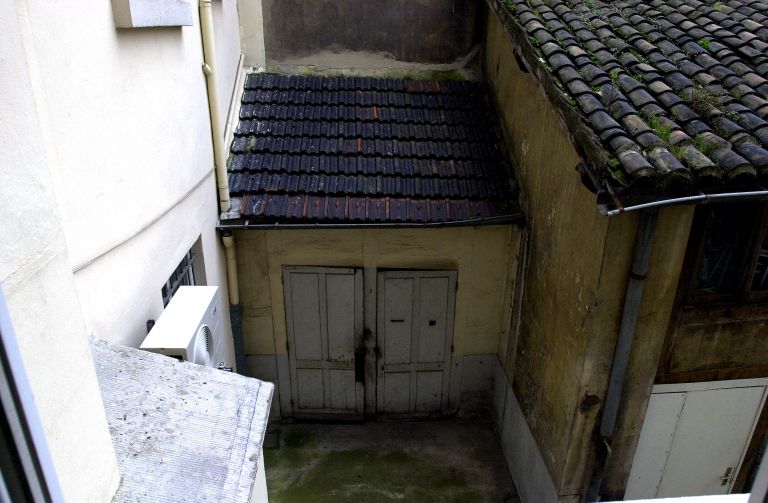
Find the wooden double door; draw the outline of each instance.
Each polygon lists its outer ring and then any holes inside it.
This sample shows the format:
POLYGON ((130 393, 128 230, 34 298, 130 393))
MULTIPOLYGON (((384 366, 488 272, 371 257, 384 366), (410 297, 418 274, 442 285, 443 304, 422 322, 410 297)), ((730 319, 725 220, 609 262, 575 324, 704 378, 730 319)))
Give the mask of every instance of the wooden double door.
POLYGON ((284 286, 292 410, 295 418, 355 419, 374 414, 414 416, 444 413, 448 411, 450 394, 452 345, 456 282, 456 271, 378 271, 370 277, 376 285, 364 285, 362 268, 284 267, 284 286), (365 311, 375 309, 375 327, 366 327, 364 321, 365 311), (365 403, 375 406, 375 410, 365 410, 365 403), (365 288, 376 295, 364 295, 365 288), (369 341, 364 340, 364 333, 369 333, 369 341))

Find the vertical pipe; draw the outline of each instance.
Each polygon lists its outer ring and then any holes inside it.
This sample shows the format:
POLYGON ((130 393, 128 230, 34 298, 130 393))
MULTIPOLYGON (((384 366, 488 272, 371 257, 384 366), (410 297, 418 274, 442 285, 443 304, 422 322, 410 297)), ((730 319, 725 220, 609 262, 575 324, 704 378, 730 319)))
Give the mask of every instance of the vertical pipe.
POLYGON ((641 213, 639 226, 637 232, 629 281, 627 285, 618 339, 614 353, 612 368, 601 419, 595 466, 587 493, 587 501, 598 501, 606 462, 609 455, 612 438, 614 433, 625 382, 627 368, 636 331, 640 308, 653 245, 658 209, 652 208, 641 213))
POLYGON ((237 274, 237 269, 234 237, 231 231, 224 231, 222 234, 222 240, 225 248, 226 258, 226 264, 228 283, 228 290, 230 305, 230 319, 232 330, 237 372, 242 375, 250 376, 245 357, 244 341, 242 329, 242 316, 239 295, 239 286, 237 274))
POLYGON ((219 211, 223 213, 230 210, 230 196, 229 192, 223 131, 219 110, 218 95, 218 86, 216 70, 216 60, 212 11, 211 6, 211 0, 199 0, 200 25, 204 57, 204 72, 206 76, 207 89, 213 145, 215 170, 219 202, 219 211))
POLYGON ((624 303, 618 339, 613 358, 613 362, 600 429, 601 436, 611 438, 614 432, 628 364, 637 324, 652 248, 658 210, 650 210, 642 212, 634 249, 633 262, 624 303))
POLYGON ((230 304, 240 304, 239 293, 239 286, 237 272, 237 268, 234 241, 234 237, 231 231, 224 231, 222 234, 222 240, 225 248, 229 298, 230 304))

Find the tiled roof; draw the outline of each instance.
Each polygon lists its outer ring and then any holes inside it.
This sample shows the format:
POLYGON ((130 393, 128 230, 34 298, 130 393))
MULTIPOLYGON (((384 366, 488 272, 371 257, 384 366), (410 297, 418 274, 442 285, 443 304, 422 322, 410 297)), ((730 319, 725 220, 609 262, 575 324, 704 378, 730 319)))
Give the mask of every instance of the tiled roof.
POLYGON ((564 118, 588 165, 587 173, 598 189, 606 184, 630 194, 633 189, 659 193, 689 188, 707 190, 738 186, 743 188, 756 186, 768 172, 768 3, 764 0, 623 0, 609 3, 593 0, 489 0, 536 76, 564 118))
POLYGON ((450 223, 502 222, 520 217, 515 191, 500 139, 499 129, 484 86, 475 82, 283 75, 260 73, 247 76, 238 125, 229 158, 229 185, 232 196, 242 198, 241 219, 251 224, 327 224, 442 225, 450 223))

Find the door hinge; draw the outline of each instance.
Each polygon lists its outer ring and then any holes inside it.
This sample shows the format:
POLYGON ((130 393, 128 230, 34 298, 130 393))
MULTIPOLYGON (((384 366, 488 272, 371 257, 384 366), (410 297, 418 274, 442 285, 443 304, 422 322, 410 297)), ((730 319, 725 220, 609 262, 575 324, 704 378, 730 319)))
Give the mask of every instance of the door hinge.
POLYGON ((285 346, 287 353, 289 350, 289 343, 287 339, 285 342, 285 346))
POLYGON ((453 343, 450 347, 451 353, 454 353, 454 346, 453 343))

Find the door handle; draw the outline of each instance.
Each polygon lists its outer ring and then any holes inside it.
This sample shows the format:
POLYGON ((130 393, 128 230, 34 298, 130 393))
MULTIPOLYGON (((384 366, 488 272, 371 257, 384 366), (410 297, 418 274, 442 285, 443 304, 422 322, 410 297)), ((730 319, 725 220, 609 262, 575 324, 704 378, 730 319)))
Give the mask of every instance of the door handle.
POLYGON ((727 467, 726 471, 722 477, 720 477, 721 485, 722 486, 726 486, 729 481, 730 480, 733 469, 733 467, 727 467))

